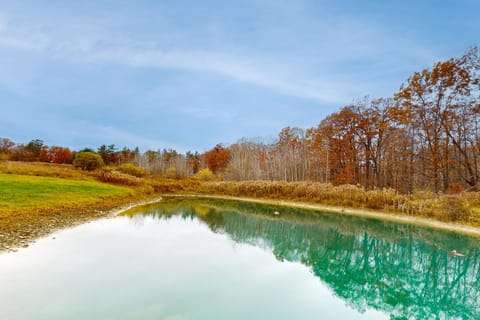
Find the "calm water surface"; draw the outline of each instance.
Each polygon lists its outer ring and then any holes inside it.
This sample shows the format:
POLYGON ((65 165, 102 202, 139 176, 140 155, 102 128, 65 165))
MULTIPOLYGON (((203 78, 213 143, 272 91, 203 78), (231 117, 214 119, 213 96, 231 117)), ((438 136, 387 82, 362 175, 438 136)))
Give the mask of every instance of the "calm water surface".
POLYGON ((137 208, 113 219, 102 220, 60 232, 18 252, 0 255, 0 319, 166 319, 170 320, 185 319, 480 319, 480 241, 469 237, 427 229, 373 220, 287 208, 220 200, 167 199, 161 203, 137 208), (466 257, 454 257, 449 252, 455 248, 466 257))

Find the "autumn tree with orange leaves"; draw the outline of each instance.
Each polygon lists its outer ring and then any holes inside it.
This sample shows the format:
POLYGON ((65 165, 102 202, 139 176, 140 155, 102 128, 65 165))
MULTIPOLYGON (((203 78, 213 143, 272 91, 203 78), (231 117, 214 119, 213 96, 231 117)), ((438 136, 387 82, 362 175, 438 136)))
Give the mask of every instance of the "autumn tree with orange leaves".
POLYGON ((60 164, 71 163, 72 161, 72 153, 69 148, 66 148, 57 146, 53 146, 48 149, 47 153, 48 161, 52 163, 60 164))
POLYGON ((229 163, 231 157, 231 153, 229 149, 224 147, 220 144, 217 144, 213 149, 209 151, 204 154, 208 168, 214 173, 217 173, 225 170, 229 163))
POLYGON ((396 113, 403 122, 408 121, 407 125, 413 137, 414 147, 412 151, 417 155, 413 170, 420 177, 420 187, 433 186, 434 191, 446 191, 451 183, 459 179, 466 183, 471 187, 476 188, 480 178, 478 158, 480 154, 479 144, 478 119, 480 108, 480 62, 477 48, 473 48, 460 58, 453 58, 446 61, 436 63, 433 68, 417 72, 401 87, 400 92, 396 94, 395 98, 398 103, 396 113))

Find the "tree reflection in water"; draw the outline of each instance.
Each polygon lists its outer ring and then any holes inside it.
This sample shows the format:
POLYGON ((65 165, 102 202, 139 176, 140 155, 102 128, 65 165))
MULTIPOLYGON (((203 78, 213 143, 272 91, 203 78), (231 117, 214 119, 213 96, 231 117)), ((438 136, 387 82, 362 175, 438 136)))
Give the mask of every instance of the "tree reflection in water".
POLYGON ((310 267, 313 273, 332 289, 335 295, 339 296, 355 309, 362 311, 369 307, 388 312, 392 319, 410 318, 414 319, 475 318, 480 314, 480 240, 461 235, 424 228, 369 219, 297 209, 222 200, 168 198, 161 203, 138 208, 124 214, 130 216, 145 215, 166 219, 174 215, 180 215, 187 219, 199 219, 207 224, 213 232, 225 233, 236 242, 250 244, 271 250, 279 261, 299 262, 310 267), (449 252, 454 249, 463 253, 466 257, 455 257, 449 252))

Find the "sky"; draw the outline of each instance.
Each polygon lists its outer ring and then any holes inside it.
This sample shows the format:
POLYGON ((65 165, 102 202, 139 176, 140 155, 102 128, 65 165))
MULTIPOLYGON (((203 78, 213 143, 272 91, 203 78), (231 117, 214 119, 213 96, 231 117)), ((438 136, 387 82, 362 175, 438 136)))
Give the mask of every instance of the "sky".
POLYGON ((285 126, 315 127, 323 118, 365 95, 375 98, 392 96, 413 72, 430 67, 437 61, 459 56, 480 42, 480 0, 412 0, 394 1, 250 0, 240 1, 208 0, 201 1, 165 0, 84 0, 80 1, 54 0, 0 0, 0 136, 21 143, 40 138, 48 145, 67 146, 75 150, 107 144, 144 150, 173 149, 182 152, 189 150, 203 152, 220 143, 231 144, 242 138, 261 138, 271 142, 285 126))

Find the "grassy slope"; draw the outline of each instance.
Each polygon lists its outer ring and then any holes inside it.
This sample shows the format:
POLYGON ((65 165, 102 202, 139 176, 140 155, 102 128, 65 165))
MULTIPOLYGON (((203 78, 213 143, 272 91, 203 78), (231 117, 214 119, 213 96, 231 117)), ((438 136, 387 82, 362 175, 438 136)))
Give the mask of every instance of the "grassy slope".
POLYGON ((46 235, 59 228, 67 227, 105 215, 105 211, 136 201, 144 199, 148 196, 141 188, 114 185, 97 181, 87 174, 66 166, 53 166, 34 164, 2 163, 0 167, 0 251, 22 245, 27 245, 30 241, 37 237, 46 235))
POLYGON ((110 185, 94 181, 84 181, 58 178, 7 174, 0 174, 0 215, 21 210, 33 210, 41 208, 48 209, 55 207, 71 207, 75 206, 95 203, 103 200, 109 197, 124 196, 129 196, 131 193, 131 189, 124 187, 110 185))

